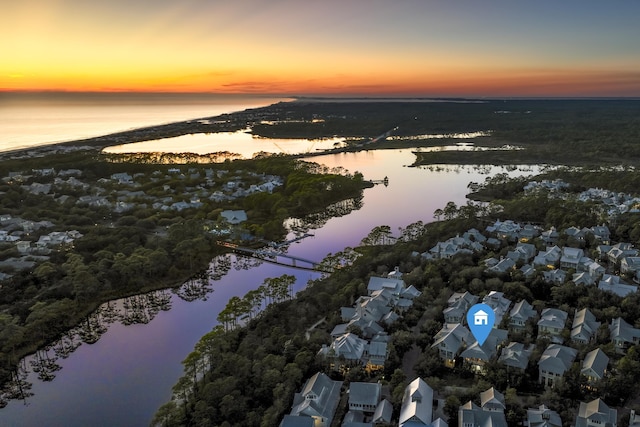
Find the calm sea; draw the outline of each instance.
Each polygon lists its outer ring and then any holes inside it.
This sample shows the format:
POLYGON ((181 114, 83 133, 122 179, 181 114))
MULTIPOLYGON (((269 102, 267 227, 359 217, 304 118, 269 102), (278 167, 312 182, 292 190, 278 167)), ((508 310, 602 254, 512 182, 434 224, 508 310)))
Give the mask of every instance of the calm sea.
POLYGON ((242 95, 192 94, 94 93, 0 93, 0 152, 16 149, 103 135, 124 130, 179 121, 213 116, 271 104, 288 99, 270 96, 242 95))

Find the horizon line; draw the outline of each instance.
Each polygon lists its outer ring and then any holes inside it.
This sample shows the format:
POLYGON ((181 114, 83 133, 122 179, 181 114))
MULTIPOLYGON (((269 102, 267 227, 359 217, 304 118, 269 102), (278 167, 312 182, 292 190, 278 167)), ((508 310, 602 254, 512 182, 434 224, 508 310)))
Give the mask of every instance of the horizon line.
POLYGON ((466 96, 460 95, 453 95, 445 96, 441 95, 433 96, 421 94, 372 94, 368 95, 359 93, 355 94, 346 93, 342 94, 306 94, 241 92, 190 91, 144 91, 128 90, 124 91, 116 90, 105 91, 97 90, 89 90, 85 91, 50 89, 41 90, 21 89, 0 89, 0 95, 6 94, 13 95, 143 95, 180 95, 231 96, 271 97, 284 98, 291 98, 297 100, 310 100, 314 99, 323 100, 343 100, 347 99, 362 100, 389 100, 393 99, 404 100, 495 100, 640 100, 640 96, 589 95, 556 96, 550 95, 541 95, 537 96, 531 95, 470 95, 466 96))

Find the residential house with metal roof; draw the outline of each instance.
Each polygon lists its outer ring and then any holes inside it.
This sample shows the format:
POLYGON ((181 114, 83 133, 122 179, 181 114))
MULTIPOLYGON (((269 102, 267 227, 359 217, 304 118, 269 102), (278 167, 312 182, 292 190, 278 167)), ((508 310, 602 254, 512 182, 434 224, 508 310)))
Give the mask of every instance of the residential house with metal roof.
POLYGON ((627 348, 640 343, 640 329, 634 328, 623 319, 620 317, 613 319, 609 327, 610 333, 610 337, 615 347, 618 352, 625 352, 627 348))
POLYGON ((568 317, 568 313, 562 310, 554 308, 547 308, 542 311, 540 319, 537 323, 538 329, 538 337, 546 335, 550 337, 553 342, 561 343, 562 339, 561 335, 564 329, 568 317))
POLYGON ((399 419, 399 427, 405 427, 425 425, 429 425, 432 423, 433 403, 433 390, 425 381, 418 377, 409 384, 406 388, 403 396, 399 419))
POLYGON ((539 382, 549 387, 554 387, 564 374, 571 366, 577 355, 577 350, 572 348, 553 343, 548 345, 548 346, 542 354, 538 363, 539 371, 539 382))
POLYGON ((476 339, 459 355, 464 359, 464 363, 473 371, 482 372, 487 362, 496 356, 499 346, 507 340, 508 331, 502 329, 492 328, 488 336, 481 346, 476 339))
POLYGON ((590 387, 593 387, 595 383, 603 379, 606 375, 609 361, 609 357, 599 348, 588 353, 583 360, 580 373, 585 376, 590 387))
POLYGON ((535 408, 531 408, 527 410, 527 417, 523 425, 526 427, 562 427, 562 422, 560 416, 557 412, 550 409, 544 405, 539 406, 541 407, 535 408))
POLYGON ((601 323, 597 321, 594 315, 586 308, 575 312, 571 333, 571 340, 579 344, 586 344, 592 341, 601 323))
POLYGON ((381 400, 382 388, 382 383, 351 382, 349 386, 348 399, 348 408, 352 411, 360 411, 366 413, 374 413, 381 400))
POLYGON ((580 402, 575 422, 575 427, 617 427, 617 410, 608 406, 602 399, 599 398, 587 403, 580 402))
POLYGON ((431 347, 438 349, 440 358, 442 359, 447 367, 455 367, 455 359, 467 344, 473 342, 474 340, 469 330, 460 324, 445 324, 441 330, 434 336, 434 342, 431 347))
POLYGON ((534 343, 527 346, 523 343, 515 342, 511 342, 505 347, 502 350, 498 361, 504 365, 524 371, 527 367, 532 353, 535 347, 534 343))
POLYGON ((506 417, 504 411, 506 407, 503 395, 493 388, 491 388, 480 394, 481 400, 481 407, 470 401, 459 407, 458 416, 458 427, 507 427, 506 417))
POLYGON ((516 332, 525 331, 526 325, 529 320, 534 318, 537 316, 537 312, 529 302, 525 300, 522 300, 514 305, 509 314, 509 329, 516 332))
MULTIPOLYGON (((295 394, 291 413, 290 416, 309 417, 314 420, 314 427, 329 427, 334 417, 340 398, 340 394, 342 381, 337 381, 331 380, 328 376, 323 373, 317 373, 307 380, 300 393, 295 394)), ((288 424, 283 427, 289 427, 288 424)))

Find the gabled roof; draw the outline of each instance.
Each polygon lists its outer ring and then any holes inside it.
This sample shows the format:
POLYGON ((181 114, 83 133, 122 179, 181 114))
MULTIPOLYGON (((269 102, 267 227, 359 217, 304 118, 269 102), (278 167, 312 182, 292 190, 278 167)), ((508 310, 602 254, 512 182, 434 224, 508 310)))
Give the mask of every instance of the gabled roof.
POLYGON ((349 386, 349 398, 348 396, 349 405, 358 404, 375 406, 380 402, 382 387, 381 383, 351 382, 349 386))
POLYGON ((372 292, 384 289, 389 289, 395 294, 400 294, 405 287, 404 280, 400 279, 384 277, 379 277, 373 276, 369 278, 368 287, 368 291, 370 295, 372 292))
POLYGON ((466 310, 473 305, 476 304, 479 299, 479 297, 470 293, 468 291, 463 293, 457 292, 451 295, 448 300, 448 307, 462 307, 466 310))
POLYGON ((551 327, 562 329, 564 328, 568 315, 568 313, 562 310, 553 308, 547 308, 542 311, 540 320, 537 323, 538 326, 551 327))
POLYGON ((612 340, 618 341, 633 342, 640 338, 640 330, 633 327, 625 321, 620 317, 612 320, 612 323, 609 328, 610 332, 610 336, 612 340))
POLYGON ((608 423, 614 426, 617 422, 617 409, 609 408, 602 399, 599 398, 587 403, 581 401, 579 407, 575 425, 578 427, 583 427, 587 426, 587 422, 600 424, 604 426, 608 423))
POLYGON ((537 313, 531 304, 526 300, 522 300, 515 304, 513 308, 510 312, 510 319, 521 319, 525 321, 536 316, 537 313))
POLYGON ((582 364, 581 373, 587 373, 590 371, 596 374, 599 378, 603 378, 605 372, 608 366, 609 358, 602 350, 598 348, 588 353, 585 357, 582 364))
POLYGON ((504 412, 498 411, 483 410, 472 402, 470 401, 459 407, 459 425, 472 425, 475 427, 507 427, 507 424, 504 412))
POLYGON ((431 423, 432 419, 433 389, 421 378, 417 378, 405 388, 399 420, 399 426, 402 427, 408 422, 413 421, 419 421, 427 425, 431 423))
POLYGON ((524 344, 516 342, 512 342, 503 348, 499 361, 505 365, 525 370, 527 366, 531 355, 535 346, 532 344, 526 347, 524 344))
POLYGON ((340 398, 340 389, 342 385, 342 381, 333 381, 323 373, 315 373, 305 384, 301 392, 294 397, 294 404, 292 408, 291 415, 296 416, 320 416, 332 420, 340 398))
POLYGON ((393 406, 388 400, 384 399, 377 405, 376 409, 372 418, 372 423, 391 423, 392 416, 393 412, 393 406))
POLYGON ((574 317, 571 334, 571 339, 585 340, 589 341, 595 333, 602 323, 596 321, 595 316, 587 309, 585 308, 576 312, 574 317))
POLYGON ((562 427, 562 422, 560 417, 558 413, 550 409, 544 405, 542 405, 538 408, 531 408, 527 410, 527 418, 529 427, 562 427))
POLYGON ((485 391, 480 393, 480 397, 481 407, 486 410, 500 410, 504 411, 506 408, 505 402, 504 395, 492 387, 485 391))
POLYGON ((586 285, 590 285, 594 284, 594 280, 589 273, 585 272, 580 272, 578 273, 574 273, 571 280, 577 285, 582 284, 586 285))
POLYGON ((314 427, 314 419, 308 416, 302 416, 292 415, 286 414, 283 419, 279 426, 280 427, 314 427))
POLYGON ((470 345, 461 353, 461 357, 468 358, 478 359, 487 361, 495 355, 498 345, 506 340, 508 334, 506 330, 492 328, 488 336, 483 344, 479 345, 477 340, 470 345))
POLYGON ((332 343, 330 347, 335 353, 337 357, 343 356, 346 360, 360 360, 367 346, 367 341, 360 338, 354 334, 350 333, 347 333, 336 338, 332 343))
POLYGON ((537 366, 543 369, 555 373, 562 374, 570 368, 577 355, 577 350, 572 348, 553 343, 552 342, 545 350, 541 356, 537 366))
POLYGON ((442 329, 438 332, 434 338, 434 343, 431 347, 440 347, 441 343, 445 343, 446 348, 456 351, 461 347, 463 342, 471 342, 472 339, 471 334, 467 328, 458 323, 454 325, 449 325, 445 324, 442 329))
POLYGON ((419 297, 422 293, 422 292, 417 289, 412 285, 402 291, 401 295, 403 298, 412 299, 419 297))

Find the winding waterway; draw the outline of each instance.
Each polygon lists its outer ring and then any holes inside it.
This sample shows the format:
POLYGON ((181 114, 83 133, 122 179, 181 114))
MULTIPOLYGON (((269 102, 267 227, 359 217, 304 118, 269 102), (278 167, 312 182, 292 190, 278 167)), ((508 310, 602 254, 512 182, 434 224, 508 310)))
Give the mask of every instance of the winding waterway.
MULTIPOLYGON (((143 307, 136 317, 126 316, 134 305, 145 303, 134 299, 114 301, 109 306, 119 310, 119 319, 109 324, 105 313, 98 316, 107 329, 94 344, 84 343, 66 357, 54 361, 59 367, 52 381, 41 381, 31 369, 34 357, 28 358, 24 364, 29 371, 26 379, 33 384, 30 391, 34 395, 24 400, 11 400, 6 408, 0 410, 0 426, 135 426, 148 425, 158 407, 170 399, 172 387, 182 373, 181 362, 193 348, 198 339, 216 325, 216 318, 231 296, 243 296, 247 291, 260 285, 265 278, 293 274, 297 277, 296 290, 302 289, 310 278, 315 278, 319 274, 266 263, 259 264, 229 255, 226 259, 214 261, 212 271, 223 276, 207 284, 211 291, 190 302, 169 291, 154 294, 154 298, 166 298, 164 306, 170 310, 150 310, 143 307)), ((377 225, 389 225, 393 231, 417 221, 431 222, 434 210, 453 200, 458 205, 466 203, 467 185, 470 181, 484 181, 485 177, 506 170, 499 167, 443 166, 415 168, 406 167, 415 159, 410 150, 385 150, 347 153, 314 157, 309 160, 333 167, 340 166, 352 172, 361 171, 366 179, 379 180, 389 177, 389 186, 379 185, 365 190, 361 208, 340 217, 331 218, 320 228, 310 231, 314 235, 291 245, 288 252, 300 257, 319 261, 328 254, 338 252, 349 246, 355 246, 377 225)), ((532 174, 540 169, 527 167, 508 171, 510 175, 532 174)), ((39 358, 53 358, 55 353, 53 348, 39 358)))

